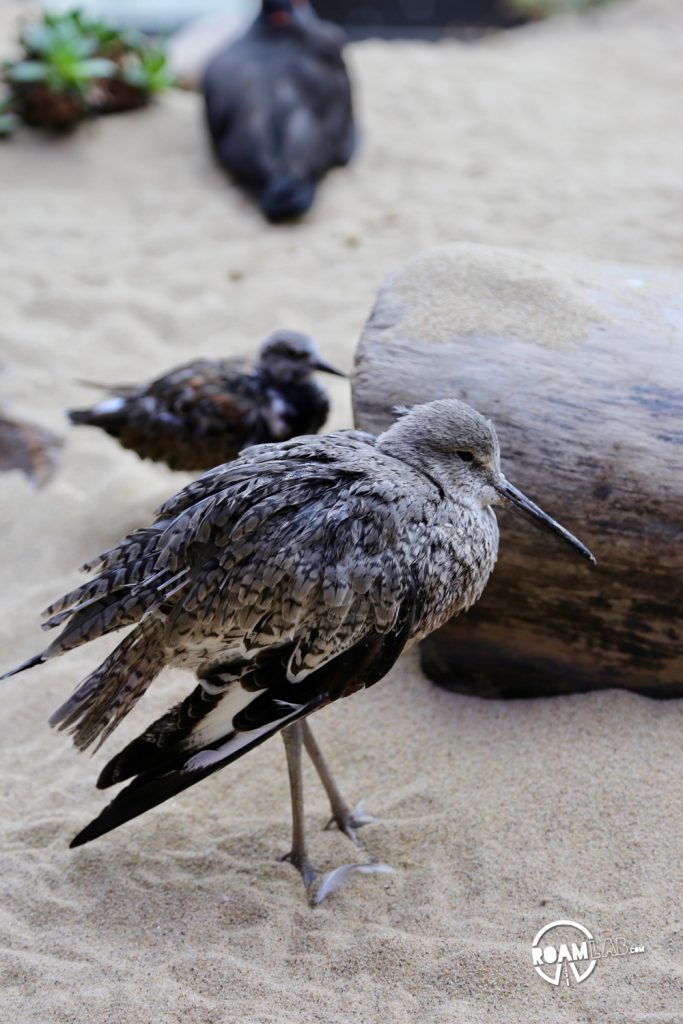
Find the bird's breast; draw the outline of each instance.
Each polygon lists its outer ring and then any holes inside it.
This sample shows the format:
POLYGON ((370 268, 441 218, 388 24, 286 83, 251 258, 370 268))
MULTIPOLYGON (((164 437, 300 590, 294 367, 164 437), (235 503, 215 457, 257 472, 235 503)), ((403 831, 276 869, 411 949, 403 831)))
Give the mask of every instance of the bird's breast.
POLYGON ((415 566, 421 584, 420 589, 423 596, 422 613, 417 623, 416 636, 420 640, 452 617, 472 606, 481 597, 496 562, 498 550, 498 524, 492 508, 462 506, 458 510, 458 515, 442 522, 431 530, 427 543, 423 547, 422 563, 415 566))
POLYGON ((272 388, 267 391, 267 403, 263 410, 263 416, 266 422, 272 438, 277 440, 285 439, 289 436, 290 428, 291 407, 282 394, 272 388))

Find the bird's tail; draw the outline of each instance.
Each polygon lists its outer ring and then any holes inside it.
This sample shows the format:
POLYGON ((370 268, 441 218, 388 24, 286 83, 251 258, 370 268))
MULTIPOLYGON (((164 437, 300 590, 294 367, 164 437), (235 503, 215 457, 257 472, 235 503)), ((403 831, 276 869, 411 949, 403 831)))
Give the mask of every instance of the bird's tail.
POLYGON ((282 174, 271 179, 262 192, 260 200, 262 208, 267 218, 272 222, 276 222, 296 217, 306 212, 312 204, 316 192, 312 181, 299 180, 287 174, 282 174))
POLYGON ((69 409, 66 414, 71 423, 77 425, 93 425, 94 419, 94 410, 90 409, 83 409, 79 410, 73 409, 69 409))
POLYGON ((142 814, 213 774, 264 741, 282 726, 274 725, 268 732, 255 738, 221 759, 217 758, 195 768, 183 768, 137 776, 69 843, 72 848, 89 842, 142 814))
POLYGON ((116 437, 125 421, 126 399, 120 396, 107 399, 88 409, 75 409, 67 410, 67 417, 73 425, 83 425, 96 426, 116 437))
POLYGON ((101 568, 99 575, 54 602, 44 613, 48 617, 43 628, 63 627, 60 634, 44 651, 3 675, 0 679, 7 678, 100 637, 128 626, 134 627, 103 663, 77 689, 70 699, 52 715, 51 724, 72 730, 75 744, 82 749, 97 741, 102 742, 139 699, 164 664, 164 621, 153 614, 155 609, 187 583, 187 571, 154 570, 162 529, 155 528, 135 532, 84 568, 101 568))
POLYGON ((98 748, 143 695, 163 666, 159 658, 159 649, 163 644, 163 625, 159 620, 148 618, 127 635, 102 664, 81 683, 69 699, 56 710, 50 718, 50 725, 71 731, 74 743, 82 751, 96 741, 98 748))

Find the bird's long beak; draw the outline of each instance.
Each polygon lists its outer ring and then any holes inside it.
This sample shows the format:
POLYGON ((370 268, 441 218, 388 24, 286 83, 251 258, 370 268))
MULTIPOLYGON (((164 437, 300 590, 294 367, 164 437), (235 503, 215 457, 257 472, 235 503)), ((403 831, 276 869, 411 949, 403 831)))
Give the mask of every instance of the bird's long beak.
POLYGON ((337 368, 331 364, 320 358, 317 358, 313 364, 313 369, 346 378, 348 374, 340 369, 337 368))
POLYGON ((572 534, 556 521, 549 516, 521 492, 501 476, 496 481, 494 485, 497 491, 515 508, 523 512, 527 515, 537 520, 547 529, 558 534, 573 548, 594 565, 598 563, 589 549, 572 534))

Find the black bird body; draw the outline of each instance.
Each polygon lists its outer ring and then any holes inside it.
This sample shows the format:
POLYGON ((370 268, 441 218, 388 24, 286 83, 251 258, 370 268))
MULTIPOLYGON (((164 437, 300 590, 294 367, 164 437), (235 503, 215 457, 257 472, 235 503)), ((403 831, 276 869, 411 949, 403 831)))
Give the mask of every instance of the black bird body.
POLYGON ((303 213, 313 201, 316 184, 330 168, 348 163, 354 147, 354 130, 350 84, 342 53, 345 37, 342 30, 313 16, 306 17, 293 11, 290 4, 283 4, 271 15, 265 9, 246 34, 217 54, 208 64, 202 83, 208 128, 217 158, 239 181, 257 190, 266 217, 275 221, 303 213))
POLYGON ((315 369, 340 373, 321 360, 310 339, 292 332, 278 332, 264 343, 260 359, 254 364, 239 359, 197 360, 179 367, 146 385, 109 388, 109 398, 90 409, 69 411, 69 417, 74 424, 97 426, 141 457, 165 462, 175 470, 203 470, 234 459, 242 448, 261 443, 283 440, 305 433, 316 433, 324 424, 330 408, 326 390, 310 376, 315 369))

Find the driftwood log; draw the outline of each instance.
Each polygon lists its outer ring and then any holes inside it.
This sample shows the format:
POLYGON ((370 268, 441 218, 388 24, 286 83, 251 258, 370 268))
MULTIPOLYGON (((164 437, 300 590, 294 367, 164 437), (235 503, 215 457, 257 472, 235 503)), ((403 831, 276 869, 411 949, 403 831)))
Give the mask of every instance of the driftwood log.
POLYGON ((357 427, 379 433, 392 421, 392 405, 410 405, 448 396, 463 399, 494 420, 501 442, 503 469, 509 479, 577 535, 596 553, 598 569, 591 569, 561 543, 512 512, 500 511, 501 540, 499 562, 482 600, 467 614, 451 621, 422 644, 422 664, 429 677, 454 690, 490 697, 522 697, 619 687, 658 697, 683 696, 683 276, 657 270, 592 264, 557 256, 537 256, 476 246, 454 245, 427 252, 400 270, 382 288, 358 346, 353 386, 357 427))

